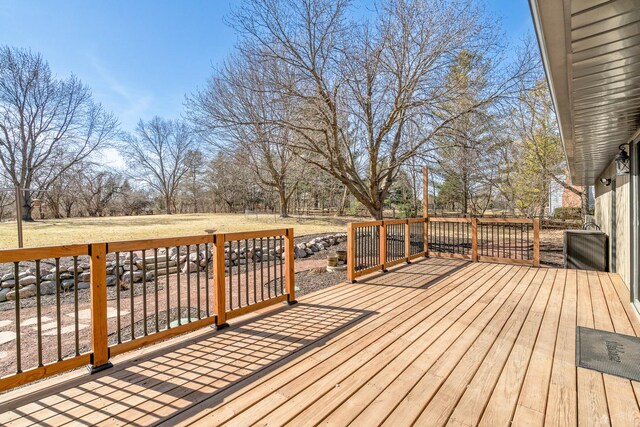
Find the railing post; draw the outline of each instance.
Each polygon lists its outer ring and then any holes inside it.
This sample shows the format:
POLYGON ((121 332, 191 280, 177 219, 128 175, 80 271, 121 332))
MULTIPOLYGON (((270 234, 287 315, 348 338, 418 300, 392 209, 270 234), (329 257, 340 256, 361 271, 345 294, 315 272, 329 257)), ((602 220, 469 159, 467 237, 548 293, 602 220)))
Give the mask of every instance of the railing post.
POLYGON ((106 274, 106 265, 107 243, 89 244, 90 264, 90 283, 91 317, 92 347, 91 362, 88 368, 91 374, 96 373, 113 366, 109 359, 107 320, 107 297, 106 274))
POLYGON ((229 326, 226 320, 226 304, 225 281, 225 255, 224 251, 225 241, 225 234, 219 234, 217 233, 213 235, 213 264, 214 268, 213 273, 213 284, 215 299, 214 303, 216 316, 215 329, 222 329, 229 326))
POLYGON ((405 224, 405 252, 406 262, 410 264, 410 260, 409 258, 411 254, 411 228, 408 218, 405 224))
POLYGON ((472 261, 477 263, 478 259, 478 219, 472 216, 471 221, 472 246, 472 261))
POLYGON ((540 222, 538 218, 533 219, 533 233, 534 245, 533 264, 536 268, 540 266, 540 222))
POLYGON ((348 223, 347 228, 347 280, 354 284, 355 281, 355 231, 353 223, 348 223))
POLYGON ((429 257, 429 250, 428 246, 429 242, 429 225, 430 227, 429 218, 427 217, 425 218, 424 219, 424 239, 423 237, 424 243, 424 247, 425 257, 429 257))
POLYGON ((285 236, 285 247, 284 251, 285 255, 285 277, 287 294, 287 301, 289 305, 297 303, 295 296, 295 278, 294 255, 294 228, 287 228, 285 236))
POLYGON ((383 219, 379 228, 379 251, 380 257, 379 261, 382 271, 385 272, 387 271, 385 266, 387 259, 387 231, 386 229, 387 225, 383 219))

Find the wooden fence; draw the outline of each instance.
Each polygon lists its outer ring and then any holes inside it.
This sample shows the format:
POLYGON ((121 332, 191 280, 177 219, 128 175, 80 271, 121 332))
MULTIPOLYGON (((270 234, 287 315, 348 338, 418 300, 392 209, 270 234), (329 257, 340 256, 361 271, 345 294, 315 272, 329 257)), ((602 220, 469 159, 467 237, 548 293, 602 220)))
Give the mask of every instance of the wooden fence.
POLYGON ((110 367, 110 357, 171 337, 209 325, 218 329, 226 327, 230 319, 282 302, 295 303, 293 229, 284 229, 237 233, 228 233, 172 238, 22 249, 0 250, 0 265, 10 265, 17 282, 25 263, 34 267, 36 293, 30 304, 21 303, 20 292, 15 292, 15 308, 12 316, 16 337, 12 344, 2 344, 13 356, 13 372, 0 378, 0 392, 84 365, 94 372, 110 367), (82 302, 78 292, 82 269, 78 265, 78 257, 89 258, 90 301, 82 302), (28 324, 34 333, 27 333, 22 310, 33 312, 28 324), (43 290, 47 283, 52 285, 52 292, 45 296, 43 290), (50 272, 41 268, 45 260, 47 265, 54 265, 50 272), (90 320, 90 327, 82 328, 79 322, 90 320), (72 318, 68 328, 61 325, 72 318), (48 297, 49 305, 43 305, 43 299, 48 297))
POLYGON ((536 266, 540 265, 539 219, 521 218, 457 218, 434 217, 397 220, 368 221, 348 224, 347 269, 347 279, 353 281, 359 276, 376 271, 385 271, 388 267, 420 257, 429 256, 466 259, 470 261, 500 262, 536 266))

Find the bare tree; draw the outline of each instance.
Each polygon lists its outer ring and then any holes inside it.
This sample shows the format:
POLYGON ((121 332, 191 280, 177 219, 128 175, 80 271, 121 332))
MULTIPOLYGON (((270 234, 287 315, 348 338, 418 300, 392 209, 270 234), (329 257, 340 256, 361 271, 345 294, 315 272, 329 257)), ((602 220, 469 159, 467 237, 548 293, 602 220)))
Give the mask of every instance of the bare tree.
MULTIPOLYGON (((512 78, 494 78, 465 109, 452 111, 447 108, 453 96, 443 85, 448 66, 459 52, 464 50, 492 52, 495 47, 493 29, 471 0, 453 2, 442 0, 390 0, 381 2, 374 22, 361 24, 347 21, 349 2, 345 0, 250 0, 234 13, 233 23, 243 36, 242 51, 258 62, 277 62, 273 72, 265 74, 271 88, 297 114, 278 119, 276 123, 296 133, 290 147, 304 160, 328 172, 348 188, 375 218, 381 218, 384 201, 402 164, 418 153, 432 148, 432 140, 447 129, 451 122, 494 100, 512 87, 512 78), (408 128, 415 128, 415 138, 407 138, 408 128)), ((499 69, 496 61, 491 63, 494 73, 499 69)), ((522 73, 523 69, 516 69, 513 74, 522 73)))
POLYGON ((215 72, 206 89, 188 98, 187 103, 188 113, 197 130, 219 149, 231 153, 237 153, 242 157, 235 159, 239 164, 250 168, 261 186, 277 191, 280 203, 280 217, 289 217, 289 201, 296 187, 299 177, 291 171, 294 157, 291 147, 291 139, 294 135, 289 128, 275 125, 275 121, 291 115, 286 100, 279 99, 268 80, 267 75, 280 72, 272 69, 278 65, 273 61, 255 61, 250 57, 241 54, 230 58, 221 68, 215 72))
MULTIPOLYGON (((46 190, 67 170, 85 159, 98 148, 115 136, 117 125, 116 119, 93 101, 90 90, 74 76, 64 79, 58 79, 53 76, 48 65, 39 54, 26 50, 2 46, 0 50, 0 163, 13 185, 19 185, 25 188, 37 187, 46 190)), ((23 220, 32 220, 32 194, 28 191, 24 193, 23 220)))
POLYGON ((253 175, 242 174, 237 172, 238 164, 234 162, 234 155, 220 151, 215 156, 209 163, 205 172, 207 185, 209 191, 214 196, 218 203, 223 202, 225 212, 235 212, 238 204, 247 204, 245 202, 248 197, 248 193, 251 189, 251 182, 253 179, 253 175))
POLYGON ((103 170, 98 170, 94 169, 84 169, 81 175, 82 181, 79 189, 78 196, 82 204, 83 213, 91 217, 102 216, 106 215, 110 206, 120 193, 124 180, 124 178, 117 173, 103 170))
POLYGON ((136 135, 129 135, 122 146, 122 150, 129 163, 129 175, 143 183, 156 192, 162 197, 166 214, 173 214, 176 210, 176 198, 179 188, 190 168, 190 157, 195 146, 195 142, 186 124, 181 121, 166 120, 159 117, 155 117, 147 122, 140 120, 137 126, 136 135))
POLYGON ((566 171, 565 157, 552 103, 546 80, 541 75, 532 87, 523 85, 514 113, 516 132, 523 147, 523 157, 519 162, 528 169, 523 172, 524 176, 538 169, 540 177, 546 181, 540 185, 545 189, 539 197, 540 203, 539 215, 542 215, 548 198, 549 181, 553 181, 580 198, 582 216, 588 214, 588 189, 584 187, 577 187, 572 184, 569 176, 563 176, 566 171))
POLYGON ((206 160, 202 151, 198 149, 194 150, 191 150, 187 157, 187 161, 189 166, 189 170, 184 181, 184 191, 185 195, 184 200, 186 205, 191 206, 191 211, 197 213, 201 211, 203 207, 201 189, 203 185, 202 180, 204 176, 204 169, 206 165, 206 160))

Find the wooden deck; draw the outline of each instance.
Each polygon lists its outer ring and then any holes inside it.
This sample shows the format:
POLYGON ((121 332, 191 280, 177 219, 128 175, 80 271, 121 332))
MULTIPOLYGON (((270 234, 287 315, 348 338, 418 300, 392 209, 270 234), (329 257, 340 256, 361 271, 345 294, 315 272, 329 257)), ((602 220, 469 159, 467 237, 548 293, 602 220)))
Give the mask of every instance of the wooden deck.
POLYGON ((382 274, 364 277, 357 284, 344 284, 301 298, 300 303, 239 320, 228 329, 214 333, 209 329, 113 359, 115 367, 100 374, 71 373, 0 396, 0 425, 120 424, 284 425, 418 425, 503 426, 512 422, 518 425, 640 425, 640 383, 575 367, 575 329, 577 324, 634 335, 640 334, 640 322, 628 303, 628 292, 616 274, 610 274, 483 263, 467 263, 460 260, 431 258, 382 274))

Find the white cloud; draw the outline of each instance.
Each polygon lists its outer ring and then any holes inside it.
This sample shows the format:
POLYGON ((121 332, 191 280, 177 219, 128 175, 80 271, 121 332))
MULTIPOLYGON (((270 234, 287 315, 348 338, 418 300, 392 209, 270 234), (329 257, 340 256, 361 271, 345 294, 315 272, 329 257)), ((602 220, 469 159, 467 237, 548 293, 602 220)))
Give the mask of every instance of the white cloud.
POLYGON ((101 150, 101 159, 100 163, 105 167, 113 171, 123 171, 126 167, 126 162, 124 158, 120 155, 119 151, 115 148, 112 147, 101 150))

